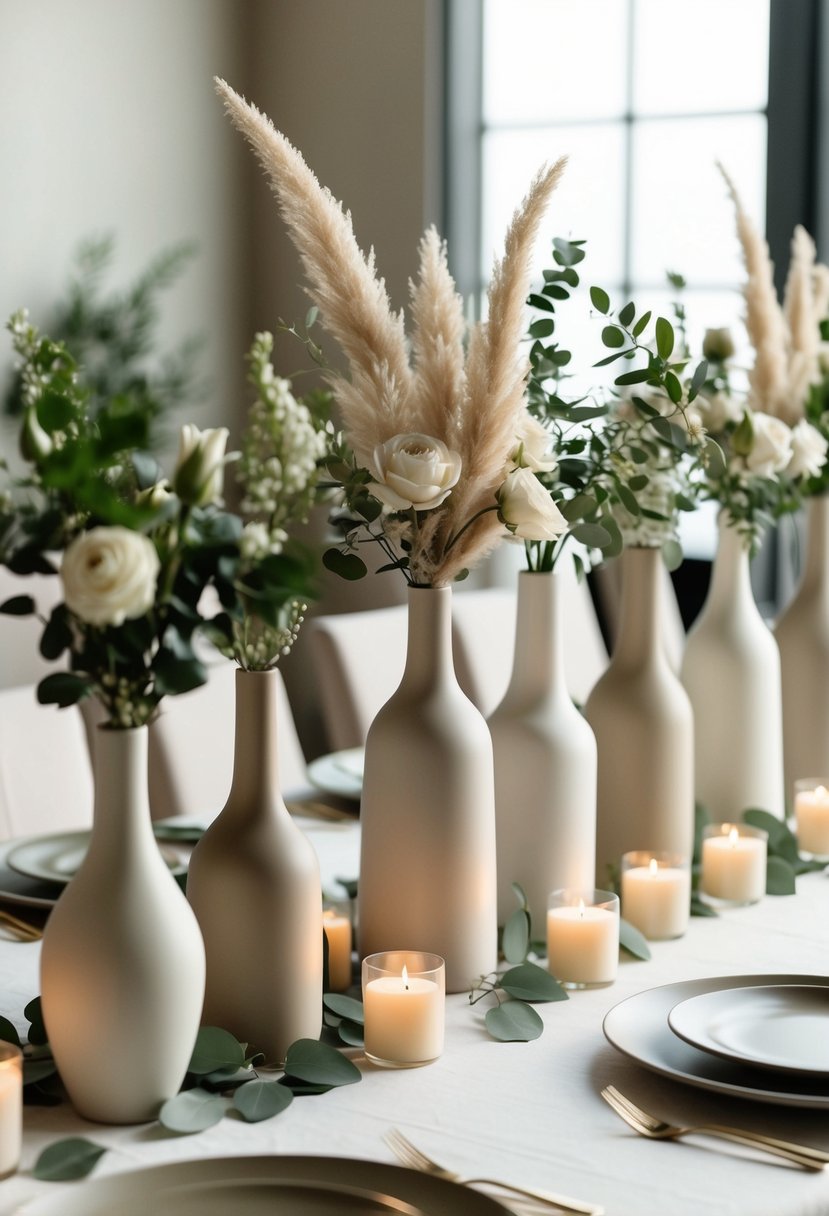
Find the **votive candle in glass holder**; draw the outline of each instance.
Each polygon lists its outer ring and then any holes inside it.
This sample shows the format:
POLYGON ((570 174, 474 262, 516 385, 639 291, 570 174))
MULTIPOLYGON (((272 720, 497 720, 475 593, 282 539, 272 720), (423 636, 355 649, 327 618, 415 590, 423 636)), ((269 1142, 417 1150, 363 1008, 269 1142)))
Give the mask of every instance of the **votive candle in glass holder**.
POLYGON ((362 986, 364 1010, 364 1038, 366 1055, 371 1061, 384 1067, 405 1068, 431 1063, 443 1052, 445 1019, 445 964, 442 958, 434 954, 418 951, 390 951, 367 956, 362 963, 362 986))
POLYGON ((829 777, 820 779, 806 778, 796 780, 794 788, 794 809, 798 846, 801 852, 820 858, 829 858, 829 777))
POLYGON ((21 1156, 22 1123, 23 1056, 20 1048, 10 1043, 0 1042, 0 1179, 8 1177, 17 1170, 21 1156))
POLYGON ((323 926, 328 945, 328 968, 329 990, 333 992, 345 992, 352 984, 352 926, 347 907, 339 904, 326 904, 323 914, 323 926))
POLYGON ((615 980, 618 967, 619 941, 619 899, 615 893, 600 890, 568 888, 554 891, 549 895, 547 925, 548 969, 565 988, 588 988, 606 986, 615 980))
POLYGON ((622 856, 621 877, 621 899, 622 915, 649 940, 663 940, 681 937, 686 931, 689 923, 691 886, 690 861, 677 854, 662 852, 634 851, 622 856))
POLYGON ((708 902, 736 906, 758 902, 765 895, 768 834, 763 830, 744 824, 707 824, 703 830, 700 893, 708 902))

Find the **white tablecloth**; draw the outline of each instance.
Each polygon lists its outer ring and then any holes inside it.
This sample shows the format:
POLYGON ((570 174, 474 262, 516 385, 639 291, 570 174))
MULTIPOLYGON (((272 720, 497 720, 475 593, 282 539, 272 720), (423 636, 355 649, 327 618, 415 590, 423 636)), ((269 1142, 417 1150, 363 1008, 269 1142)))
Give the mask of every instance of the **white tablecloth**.
MULTIPOLYGON (((393 1161, 382 1134, 395 1125, 442 1162, 469 1175, 487 1174, 603 1203, 609 1216, 814 1216, 829 1212, 829 1172, 818 1175, 742 1155, 739 1148, 714 1141, 649 1142, 633 1134, 599 1097, 600 1088, 611 1082, 646 1108, 679 1122, 728 1122, 829 1148, 829 1112, 802 1110, 719 1097, 649 1073, 608 1046, 600 1029, 605 1012, 616 1002, 643 989, 685 979, 739 973, 826 973, 829 966, 829 878, 815 874, 799 878, 797 896, 767 899, 754 907, 730 911, 717 919, 694 919, 684 940, 654 944, 651 962, 624 961, 616 984, 606 989, 574 993, 569 1001, 537 1007, 546 1025, 541 1039, 529 1044, 501 1044, 490 1039, 482 1025, 485 1002, 471 1010, 464 995, 448 998, 446 1048, 441 1059, 429 1067, 397 1072, 363 1066, 363 1082, 322 1095, 298 1099, 278 1118, 251 1126, 231 1116, 201 1134, 181 1138, 166 1134, 156 1125, 114 1128, 84 1123, 68 1107, 26 1108, 23 1163, 20 1173, 0 1184, 0 1215, 8 1216, 29 1198, 64 1185, 35 1182, 28 1173, 40 1150, 59 1137, 82 1134, 110 1148, 92 1175, 189 1158, 269 1153, 342 1155, 393 1161)), ((36 946, 0 942, 0 1011, 22 1025, 22 1006, 38 991, 36 946)), ((312 824, 308 830, 318 848, 325 877, 356 874, 357 832, 354 826, 312 824)))

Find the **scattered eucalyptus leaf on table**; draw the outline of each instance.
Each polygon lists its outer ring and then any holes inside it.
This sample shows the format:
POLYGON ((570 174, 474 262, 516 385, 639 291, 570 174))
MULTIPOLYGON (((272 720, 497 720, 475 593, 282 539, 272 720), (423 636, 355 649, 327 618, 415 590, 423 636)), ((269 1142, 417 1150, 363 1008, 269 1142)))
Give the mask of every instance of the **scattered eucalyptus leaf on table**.
POLYGON ((181 1134, 191 1134, 203 1131, 219 1122, 225 1114, 226 1102, 222 1097, 198 1086, 180 1093, 163 1104, 159 1113, 159 1122, 168 1130, 181 1134))
POLYGON ((512 997, 521 1001, 550 1002, 568 999, 568 994, 559 982, 544 968, 532 962, 524 962, 499 976, 499 986, 512 997))
POLYGON ((485 1017, 485 1023, 488 1031, 495 1038, 501 1041, 516 1041, 527 1042, 539 1038, 543 1031, 544 1025, 542 1019, 532 1006, 520 1000, 507 1000, 488 1010, 485 1017))
POLYGON ((278 1115, 290 1105, 294 1096, 290 1089, 273 1081, 253 1080, 238 1089, 233 1098, 233 1105, 246 1122, 260 1122, 278 1115))
POLYGON ((107 1149, 83 1137, 72 1137, 55 1142, 44 1149, 40 1154, 33 1168, 33 1177, 42 1181, 64 1181, 80 1179, 88 1175, 107 1149))
POLYGON ((223 1071, 234 1073, 245 1065, 245 1047, 229 1031, 216 1027, 201 1027, 199 1031, 188 1068, 188 1072, 198 1076, 213 1074, 223 1071))
POLYGON ((627 920, 620 919, 619 933, 620 941, 620 947, 637 959, 647 961, 651 959, 651 951, 645 938, 641 932, 627 920))
POLYGON ((345 994, 335 993, 326 993, 323 997, 323 1003, 326 1008, 339 1017, 364 1025, 364 1010, 362 1002, 345 994))
POLYGON ((290 1045, 286 1054, 284 1082, 293 1089, 292 1081, 297 1081, 303 1085, 335 1087, 355 1083, 361 1080, 361 1073, 354 1063, 335 1048, 317 1040, 301 1039, 290 1045))

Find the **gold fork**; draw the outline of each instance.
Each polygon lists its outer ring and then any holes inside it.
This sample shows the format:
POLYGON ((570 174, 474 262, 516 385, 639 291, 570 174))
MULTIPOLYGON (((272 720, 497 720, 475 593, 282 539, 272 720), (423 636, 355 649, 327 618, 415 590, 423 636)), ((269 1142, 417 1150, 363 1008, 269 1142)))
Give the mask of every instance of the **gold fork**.
POLYGON ((43 935, 42 931, 34 925, 20 919, 4 909, 0 909, 0 924, 8 929, 22 941, 35 941, 41 939, 43 935))
POLYGON ((531 1201, 567 1212, 576 1213, 582 1216, 603 1216, 604 1208, 550 1192, 527 1189, 497 1180, 484 1178, 466 1178, 440 1165, 410 1142, 398 1129, 392 1128, 383 1138, 401 1162, 407 1166, 465 1186, 479 1185, 485 1187, 496 1188, 531 1201))
POLYGON ((637 1106, 611 1085, 601 1090, 601 1095, 618 1115, 638 1134, 651 1139, 673 1139, 692 1134, 704 1134, 760 1149, 812 1171, 821 1171, 829 1161, 829 1156, 822 1151, 746 1130, 715 1124, 688 1126, 674 1125, 649 1114, 637 1106))

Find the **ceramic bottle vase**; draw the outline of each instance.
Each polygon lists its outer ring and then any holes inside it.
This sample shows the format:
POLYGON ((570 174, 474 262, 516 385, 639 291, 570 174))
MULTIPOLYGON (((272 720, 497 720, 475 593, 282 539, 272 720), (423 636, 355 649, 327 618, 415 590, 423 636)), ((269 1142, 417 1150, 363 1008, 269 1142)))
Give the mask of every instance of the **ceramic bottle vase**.
POLYGON ((693 759, 694 753, 694 724, 690 702, 669 661, 662 630, 663 588, 660 550, 653 548, 628 548, 622 554, 622 590, 619 629, 610 664, 588 698, 584 711, 597 739, 598 764, 596 885, 606 888, 611 870, 617 871, 623 854, 632 850, 669 851, 690 859, 693 849, 694 813, 693 759))
POLYGON ((497 953, 495 817, 492 744, 485 720, 459 687, 453 667, 451 629, 451 589, 410 587, 406 667, 399 687, 375 718, 367 737, 361 816, 362 831, 359 895, 359 943, 362 956, 385 950, 425 950, 445 958, 447 992, 466 991, 475 978, 495 968, 497 953))
POLYGON ((688 637, 681 676, 694 709, 696 728, 695 759, 696 795, 715 821, 735 821, 748 808, 760 808, 782 817, 784 801, 781 680, 778 646, 756 607, 750 581, 748 546, 722 512, 719 523, 719 540, 706 602, 688 637))
POLYGON ((187 892, 205 938, 207 977, 202 1023, 223 1027, 264 1054, 268 1063, 283 1063, 288 1048, 297 1038, 319 1038, 322 1017, 323 925, 319 864, 313 847, 288 813, 279 789, 277 749, 277 672, 236 672, 235 747, 233 777, 227 803, 194 849, 190 862, 187 892))
POLYGON ((198 1032, 204 988, 205 959, 201 936, 193 913, 158 848, 152 832, 147 787, 147 727, 121 730, 96 729, 94 825, 86 859, 59 899, 46 925, 41 956, 41 992, 46 1031, 62 1078, 77 1112, 86 1118, 107 1123, 132 1123, 154 1119, 164 1101, 179 1092, 198 1032))
POLYGON ((510 884, 517 880, 527 896, 535 937, 544 936, 549 892, 564 887, 587 889, 595 887, 596 799, 597 760, 594 734, 569 695, 564 677, 564 640, 563 599, 559 574, 523 572, 519 574, 514 666, 507 692, 489 720, 494 749, 499 923, 503 925, 518 905, 510 884))
POLYGON ((807 508, 807 542, 803 574, 795 595, 778 620, 774 631, 780 652, 782 683, 785 792, 790 795, 795 781, 805 777, 823 777, 829 774, 829 496, 822 495, 809 498, 807 508))

